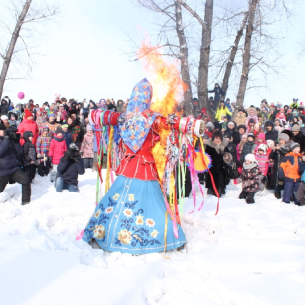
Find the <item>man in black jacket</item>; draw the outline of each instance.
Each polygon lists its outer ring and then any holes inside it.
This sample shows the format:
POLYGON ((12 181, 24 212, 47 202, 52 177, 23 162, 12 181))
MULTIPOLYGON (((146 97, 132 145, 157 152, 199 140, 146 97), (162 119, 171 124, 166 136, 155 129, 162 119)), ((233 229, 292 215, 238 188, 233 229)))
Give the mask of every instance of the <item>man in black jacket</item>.
POLYGON ((214 92, 215 93, 214 100, 214 104, 217 109, 219 102, 221 98, 221 96, 224 96, 225 95, 225 91, 219 86, 219 83, 215 83, 214 89, 207 92, 212 93, 214 92))
POLYGON ((63 189, 67 189, 70 192, 79 192, 78 185, 78 175, 83 175, 85 171, 82 159, 79 154, 79 150, 75 143, 71 143, 69 146, 69 150, 66 151, 64 157, 61 158, 57 168, 57 177, 55 183, 55 187, 57 192, 62 192, 63 189))
POLYGON ((20 164, 22 159, 22 155, 23 149, 19 143, 18 136, 16 139, 16 133, 17 129, 12 129, 15 127, 10 127, 7 131, 3 124, 0 124, 0 193, 3 192, 7 184, 11 181, 16 182, 22 184, 22 205, 30 203, 31 193, 31 187, 29 179, 25 174, 20 168, 20 164))

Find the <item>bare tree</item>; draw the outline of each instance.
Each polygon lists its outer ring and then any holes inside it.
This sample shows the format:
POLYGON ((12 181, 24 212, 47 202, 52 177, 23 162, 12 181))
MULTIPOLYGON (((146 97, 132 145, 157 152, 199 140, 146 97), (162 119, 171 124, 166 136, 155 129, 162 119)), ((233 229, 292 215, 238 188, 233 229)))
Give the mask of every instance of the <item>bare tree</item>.
MULTIPOLYGON (((14 14, 17 18, 14 30, 11 34, 11 38, 4 52, 0 53, 0 57, 3 59, 3 63, 1 72, 0 77, 0 99, 2 95, 5 82, 7 79, 9 68, 13 61, 15 55, 21 51, 25 51, 27 55, 29 60, 31 61, 31 55, 30 48, 27 44, 26 38, 21 35, 21 31, 26 25, 45 21, 56 15, 58 8, 51 8, 46 5, 42 8, 36 9, 35 8, 31 9, 32 0, 27 0, 24 3, 20 1, 20 6, 16 5, 16 3, 12 3, 14 7, 14 14), (16 46, 18 39, 22 42, 24 48, 16 49, 16 46)), ((7 29, 11 28, 7 25, 5 25, 7 29)))

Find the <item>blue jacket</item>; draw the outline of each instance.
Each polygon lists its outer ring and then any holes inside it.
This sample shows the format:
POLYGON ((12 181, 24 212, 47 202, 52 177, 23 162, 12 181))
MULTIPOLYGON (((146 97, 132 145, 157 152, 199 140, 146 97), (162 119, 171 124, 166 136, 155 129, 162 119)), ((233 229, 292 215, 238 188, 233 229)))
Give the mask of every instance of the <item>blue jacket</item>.
POLYGON ((69 149, 69 146, 72 142, 72 136, 70 132, 68 130, 67 132, 63 132, 63 136, 66 142, 67 149, 69 149))
POLYGON ((0 177, 1 177, 14 174, 20 167, 20 160, 22 160, 22 156, 23 150, 19 142, 16 142, 12 140, 6 139, 3 138, 5 137, 0 137, 0 177))
POLYGON ((68 158, 65 162, 63 159, 65 157, 62 157, 58 165, 57 170, 57 177, 62 177, 64 181, 64 183, 71 184, 77 186, 78 184, 78 175, 83 175, 85 171, 82 159, 83 158, 79 157, 78 162, 76 162, 68 158))

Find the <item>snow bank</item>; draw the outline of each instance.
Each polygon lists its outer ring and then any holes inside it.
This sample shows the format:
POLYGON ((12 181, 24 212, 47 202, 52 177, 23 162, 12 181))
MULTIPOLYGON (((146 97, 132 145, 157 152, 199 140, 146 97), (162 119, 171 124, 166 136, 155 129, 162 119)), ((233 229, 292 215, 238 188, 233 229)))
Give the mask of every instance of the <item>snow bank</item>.
POLYGON ((304 271, 305 255, 305 208, 281 203, 271 192, 266 191, 255 198, 256 203, 248 206, 244 200, 237 199, 241 186, 230 185, 226 194, 220 201, 220 210, 218 216, 214 216, 216 207, 216 198, 205 194, 204 205, 200 212, 189 213, 194 207, 191 199, 186 200, 183 225, 188 241, 187 247, 182 252, 176 251, 165 254, 169 259, 164 259, 161 253, 138 256, 95 250, 82 241, 77 241, 76 237, 84 227, 94 209, 96 174, 88 170, 80 179, 80 193, 57 193, 47 177, 36 177, 32 186, 32 201, 30 205, 20 206, 20 184, 9 185, 0 198, 0 304, 11 305, 24 304, 29 305, 36 304, 130 304, 134 305, 151 304, 304 304, 305 294, 305 275, 304 271))

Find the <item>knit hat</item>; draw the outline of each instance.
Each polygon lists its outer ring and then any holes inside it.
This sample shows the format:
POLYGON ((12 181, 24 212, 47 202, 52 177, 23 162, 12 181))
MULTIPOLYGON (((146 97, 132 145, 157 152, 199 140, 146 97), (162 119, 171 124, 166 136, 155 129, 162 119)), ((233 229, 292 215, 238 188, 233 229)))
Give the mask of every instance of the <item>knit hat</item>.
POLYGON ((231 121, 227 123, 227 126, 231 125, 235 126, 234 122, 231 121))
POLYGON ((251 138, 255 139, 255 137, 253 133, 248 133, 248 136, 246 137, 253 137, 251 138))
POLYGON ((296 148, 301 146, 300 145, 299 143, 295 143, 295 142, 291 144, 291 149, 292 151, 296 148))
POLYGON ((253 154, 247 154, 245 157, 245 161, 256 162, 255 155, 253 154))
POLYGON ((27 109, 26 108, 24 112, 25 114, 25 118, 28 119, 28 117, 33 117, 33 114, 31 113, 32 112, 27 109))
POLYGON ((299 132, 300 131, 300 127, 298 123, 297 123, 293 125, 291 130, 293 131, 291 132, 299 132))
POLYGON ((273 140, 269 139, 268 141, 267 139, 267 146, 270 147, 274 147, 274 143, 275 144, 273 140))
POLYGON ((254 124, 255 122, 253 118, 249 119, 249 123, 248 121, 249 124, 252 123, 254 124))
POLYGON ((49 129, 46 125, 43 129, 43 133, 45 131, 49 132, 49 129))
POLYGON ((91 125, 89 124, 87 124, 86 129, 86 131, 92 131, 93 130, 91 125))
POLYGON ((6 126, 5 125, 0 123, 0 130, 5 130, 6 128, 6 126))
POLYGON ((212 122, 208 122, 206 125, 207 128, 211 128, 213 131, 215 129, 214 124, 212 122))
POLYGON ((285 133, 281 133, 280 135, 279 133, 278 139, 281 140, 281 139, 285 141, 286 142, 290 141, 289 140, 289 136, 285 133))
POLYGON ((263 139, 261 140, 265 141, 265 134, 263 133, 259 133, 257 137, 257 139, 263 139))
POLYGON ((222 141, 223 139, 223 135, 221 131, 219 130, 217 130, 213 132, 212 136, 212 140, 213 142, 216 137, 217 137, 221 139, 222 141))
POLYGON ((261 144, 258 146, 258 150, 263 150, 264 152, 265 154, 267 150, 267 146, 265 144, 261 144))
POLYGON ((203 139, 209 139, 209 136, 205 134, 203 135, 203 139))
POLYGON ((63 131, 61 127, 57 127, 55 132, 56 134, 63 133, 63 131))
POLYGON ((224 134, 224 138, 226 138, 231 139, 232 137, 231 133, 229 132, 225 132, 224 134))
POLYGON ((48 118, 53 117, 55 117, 55 114, 54 113, 50 113, 49 115, 48 113, 48 118))
POLYGON ((1 118, 2 121, 7 120, 8 120, 8 117, 6 115, 2 115, 1 118))
POLYGON ((68 128, 69 126, 66 122, 62 124, 62 128, 68 128))

